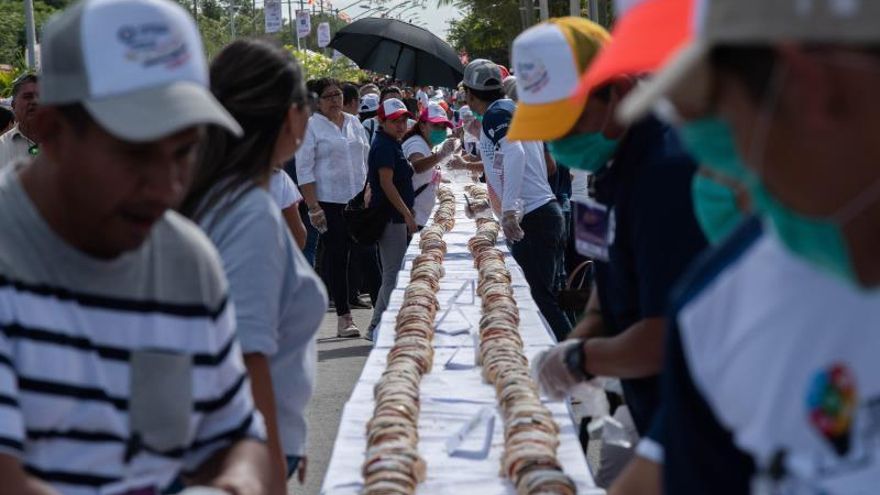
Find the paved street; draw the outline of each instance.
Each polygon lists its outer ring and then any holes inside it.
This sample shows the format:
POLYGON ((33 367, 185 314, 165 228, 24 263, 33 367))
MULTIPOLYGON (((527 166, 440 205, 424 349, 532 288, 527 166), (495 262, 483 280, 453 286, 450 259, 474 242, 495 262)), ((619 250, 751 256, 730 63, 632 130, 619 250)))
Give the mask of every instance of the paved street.
MULTIPOLYGON (((299 495, 318 495, 331 454, 340 417, 345 403, 350 395, 372 345, 369 341, 362 339, 336 339, 336 313, 328 312, 318 335, 318 365, 316 389, 311 401, 308 412, 309 430, 308 457, 309 461, 307 479, 304 486, 295 481, 289 482, 288 493, 299 495)), ((358 326, 365 332, 372 314, 372 310, 354 310, 353 315, 358 326)))

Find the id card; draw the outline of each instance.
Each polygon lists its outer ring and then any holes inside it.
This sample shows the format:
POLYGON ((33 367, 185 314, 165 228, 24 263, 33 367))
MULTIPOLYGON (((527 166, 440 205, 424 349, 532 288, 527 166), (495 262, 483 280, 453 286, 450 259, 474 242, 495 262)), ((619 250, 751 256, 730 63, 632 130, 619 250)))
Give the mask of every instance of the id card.
POLYGON ((576 224, 575 229, 576 249, 579 254, 596 260, 605 262, 609 261, 609 247, 613 244, 615 224, 613 209, 609 210, 607 206, 594 201, 587 202, 575 202, 575 212, 576 224))

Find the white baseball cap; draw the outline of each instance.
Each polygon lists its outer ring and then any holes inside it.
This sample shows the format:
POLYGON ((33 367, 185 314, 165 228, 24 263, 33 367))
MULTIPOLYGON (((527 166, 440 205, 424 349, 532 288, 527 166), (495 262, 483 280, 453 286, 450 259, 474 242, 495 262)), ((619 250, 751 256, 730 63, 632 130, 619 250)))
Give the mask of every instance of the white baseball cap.
POLYGON ((442 124, 448 127, 452 127, 451 123, 448 119, 446 112, 437 102, 430 102, 422 111, 420 115, 419 121, 424 122, 428 122, 434 124, 442 124))
POLYGON ((54 105, 81 103, 89 113, 107 132, 127 141, 138 142, 152 141, 196 125, 216 124, 241 137, 243 131, 236 121, 212 95, 209 87, 207 67, 199 34, 194 22, 182 7, 168 0, 83 0, 52 19, 45 27, 42 45, 41 104, 54 105))
POLYGON ((361 97, 359 111, 359 113, 364 113, 377 111, 379 107, 380 101, 379 95, 371 93, 368 93, 361 97))
POLYGON ((411 118, 411 115, 404 103, 400 99, 394 98, 390 98, 382 102, 378 110, 378 116, 380 120, 394 120, 404 115, 411 118))

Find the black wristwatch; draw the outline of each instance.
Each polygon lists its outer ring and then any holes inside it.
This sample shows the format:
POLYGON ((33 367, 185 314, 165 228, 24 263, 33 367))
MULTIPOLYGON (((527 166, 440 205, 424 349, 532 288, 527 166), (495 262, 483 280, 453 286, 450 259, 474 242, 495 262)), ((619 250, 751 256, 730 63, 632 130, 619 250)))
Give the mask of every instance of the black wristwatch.
POLYGON ((578 345, 570 347, 566 352, 564 359, 566 366, 571 374, 582 381, 586 381, 592 379, 593 375, 587 372, 584 366, 586 360, 584 350, 584 339, 578 339, 578 345))

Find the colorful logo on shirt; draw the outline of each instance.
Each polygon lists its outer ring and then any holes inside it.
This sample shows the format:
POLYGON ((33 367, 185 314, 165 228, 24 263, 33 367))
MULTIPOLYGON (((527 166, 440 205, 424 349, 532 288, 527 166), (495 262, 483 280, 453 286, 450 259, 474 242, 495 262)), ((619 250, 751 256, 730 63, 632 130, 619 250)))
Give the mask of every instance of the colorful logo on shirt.
POLYGON ((857 406, 857 391, 854 379, 848 368, 844 364, 836 363, 826 369, 818 372, 814 375, 807 396, 807 403, 810 421, 814 427, 830 444, 840 456, 846 455, 850 449, 851 439, 851 432, 857 406))

